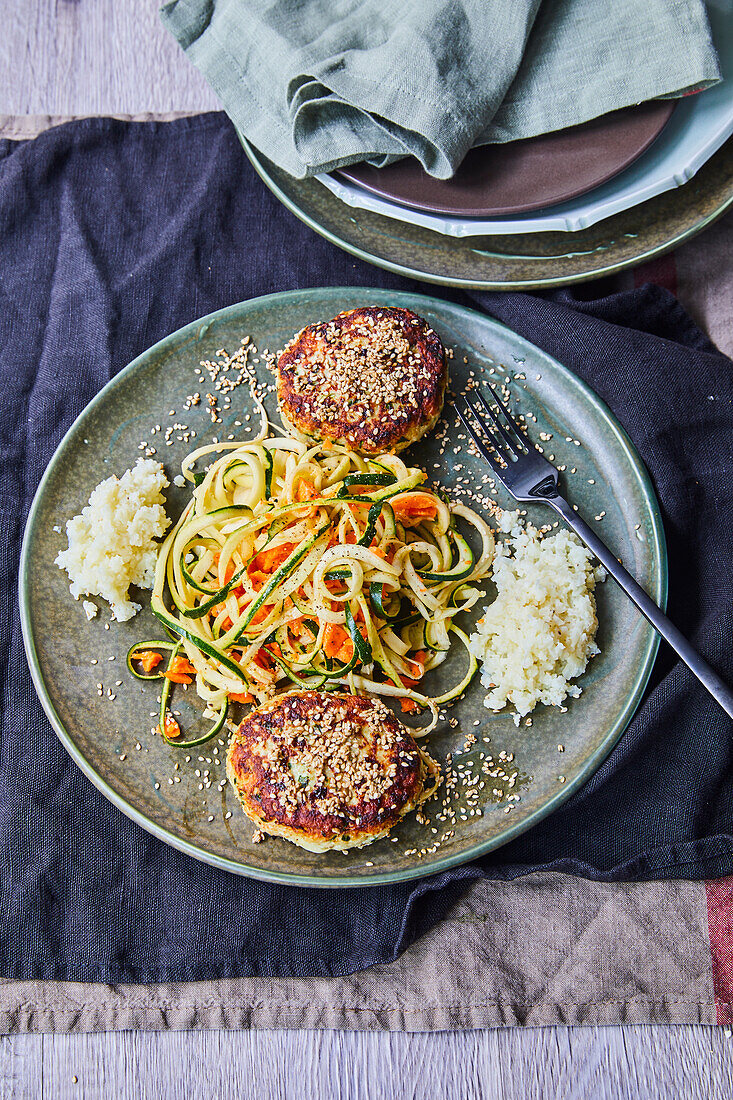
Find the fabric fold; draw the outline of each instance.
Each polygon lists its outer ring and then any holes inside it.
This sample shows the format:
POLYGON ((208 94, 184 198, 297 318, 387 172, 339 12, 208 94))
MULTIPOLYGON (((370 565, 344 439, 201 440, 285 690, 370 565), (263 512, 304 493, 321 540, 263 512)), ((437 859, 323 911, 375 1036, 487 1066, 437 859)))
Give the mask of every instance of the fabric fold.
POLYGON ((169 0, 161 10, 162 21, 213 87, 236 126, 270 160, 298 179, 366 159, 379 166, 410 154, 434 177, 449 178, 473 145, 520 139, 578 124, 608 112, 662 96, 676 96, 703 89, 721 77, 702 0, 650 0, 642 6, 631 0, 609 5, 605 0, 524 0, 342 0, 337 6, 316 0, 169 0))

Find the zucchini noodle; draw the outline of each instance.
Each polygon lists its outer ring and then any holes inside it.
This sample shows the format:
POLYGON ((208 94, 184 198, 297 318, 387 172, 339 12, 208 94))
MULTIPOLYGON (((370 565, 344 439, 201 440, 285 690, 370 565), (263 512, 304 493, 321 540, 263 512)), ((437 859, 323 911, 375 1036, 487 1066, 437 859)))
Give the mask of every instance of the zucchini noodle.
MULTIPOLYGON (((473 585, 489 575, 494 553, 493 532, 478 514, 423 486, 427 476, 391 453, 369 459, 337 445, 307 443, 288 435, 264 435, 255 442, 215 444, 197 449, 182 464, 183 475, 193 486, 191 500, 159 549, 151 607, 176 644, 167 669, 188 671, 218 730, 222 726, 229 701, 263 703, 281 688, 347 689, 400 699, 404 710, 430 711, 430 723, 417 732, 427 733, 436 725, 439 706, 461 695, 477 668, 463 632, 452 621, 483 594, 473 585), (420 689, 423 676, 444 662, 454 637, 466 647, 466 675, 448 691, 433 697, 420 689), (482 550, 476 555, 456 524, 459 519, 477 531, 482 550), (205 472, 194 472, 200 463, 210 463, 205 472)), ((129 652, 133 659, 143 651, 140 643, 129 652)))

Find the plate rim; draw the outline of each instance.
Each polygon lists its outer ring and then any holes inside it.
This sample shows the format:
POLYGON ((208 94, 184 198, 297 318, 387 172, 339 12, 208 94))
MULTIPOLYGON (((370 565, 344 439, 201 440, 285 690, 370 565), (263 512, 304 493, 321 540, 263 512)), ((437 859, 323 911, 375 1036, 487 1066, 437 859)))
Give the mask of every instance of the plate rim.
POLYGON ((33 684, 44 711, 63 746, 86 777, 118 809, 153 836, 194 858, 229 873, 284 885, 336 889, 386 885, 433 877, 453 867, 465 865, 516 838, 556 810, 593 776, 623 735, 641 700, 653 670, 660 641, 659 635, 650 628, 643 659, 624 707, 611 730, 575 777, 525 819, 505 829, 502 833, 463 852, 437 859, 428 870, 417 861, 400 869, 348 879, 348 870, 336 876, 282 872, 259 868, 212 852, 176 835, 150 819, 113 788, 84 755, 65 728, 46 687, 32 631, 29 594, 31 539, 49 480, 59 458, 79 424, 114 390, 123 385, 131 374, 145 366, 149 357, 191 338, 201 326, 232 318, 244 307, 273 306, 287 298, 315 296, 321 301, 350 294, 390 296, 416 308, 450 309, 510 335, 520 348, 543 356, 562 372, 567 382, 587 398, 616 437, 639 482, 651 521, 655 585, 651 595, 664 610, 668 591, 668 555, 660 506, 648 471, 633 442, 607 405, 588 385, 560 361, 496 319, 465 306, 423 294, 360 286, 336 287, 325 286, 275 292, 225 306, 193 320, 155 342, 130 361, 92 398, 67 429, 50 459, 33 498, 24 529, 18 576, 18 599, 23 642, 33 684))
MULTIPOLYGON (((413 268, 373 254, 346 240, 338 234, 323 226, 318 220, 302 210, 298 203, 287 194, 271 176, 260 159, 260 154, 237 128, 237 136, 253 168, 268 189, 294 216, 319 235, 344 251, 369 264, 402 276, 435 285, 468 289, 491 290, 523 290, 567 286, 605 277, 647 262, 676 248, 708 227, 733 206, 733 190, 716 208, 699 220, 665 241, 655 244, 632 257, 579 273, 519 279, 490 279, 472 280, 413 268)), ((453 243, 459 248, 463 242, 478 238, 445 236, 443 240, 453 243)), ((372 212, 374 216, 390 221, 385 215, 372 212)), ((652 202, 658 195, 644 201, 652 202)), ((727 141, 718 152, 727 147, 727 141)))

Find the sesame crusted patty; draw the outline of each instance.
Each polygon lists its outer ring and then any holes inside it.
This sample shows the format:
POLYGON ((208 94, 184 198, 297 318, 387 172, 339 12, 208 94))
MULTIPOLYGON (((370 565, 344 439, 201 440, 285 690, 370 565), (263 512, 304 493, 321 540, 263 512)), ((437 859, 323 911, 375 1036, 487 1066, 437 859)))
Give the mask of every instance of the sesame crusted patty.
POLYGON ((388 834, 398 821, 427 798, 438 787, 439 767, 379 699, 312 691, 294 691, 281 695, 253 711, 233 734, 227 754, 227 773, 247 816, 264 832, 279 836, 313 852, 360 847, 388 834))
POLYGON ((344 312, 330 321, 309 325, 294 338, 277 359, 279 410, 284 423, 307 440, 320 439, 337 442, 368 455, 400 450, 415 442, 435 425, 441 413, 447 380, 446 356, 441 340, 425 321, 408 309, 373 305, 344 312))

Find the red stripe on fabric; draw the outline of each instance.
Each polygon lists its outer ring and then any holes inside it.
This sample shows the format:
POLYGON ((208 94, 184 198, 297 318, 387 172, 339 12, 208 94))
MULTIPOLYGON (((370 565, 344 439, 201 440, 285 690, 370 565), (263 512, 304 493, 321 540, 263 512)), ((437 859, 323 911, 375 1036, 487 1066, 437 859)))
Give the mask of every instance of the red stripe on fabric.
POLYGON ((638 287, 649 282, 659 285, 677 295, 677 272, 675 258, 673 252, 668 254, 658 257, 634 269, 634 286, 638 287))
POLYGON ((712 972, 717 1021, 718 1025, 729 1026, 733 1025, 733 875, 722 879, 707 881, 705 885, 707 898, 709 937, 712 961, 712 972))

